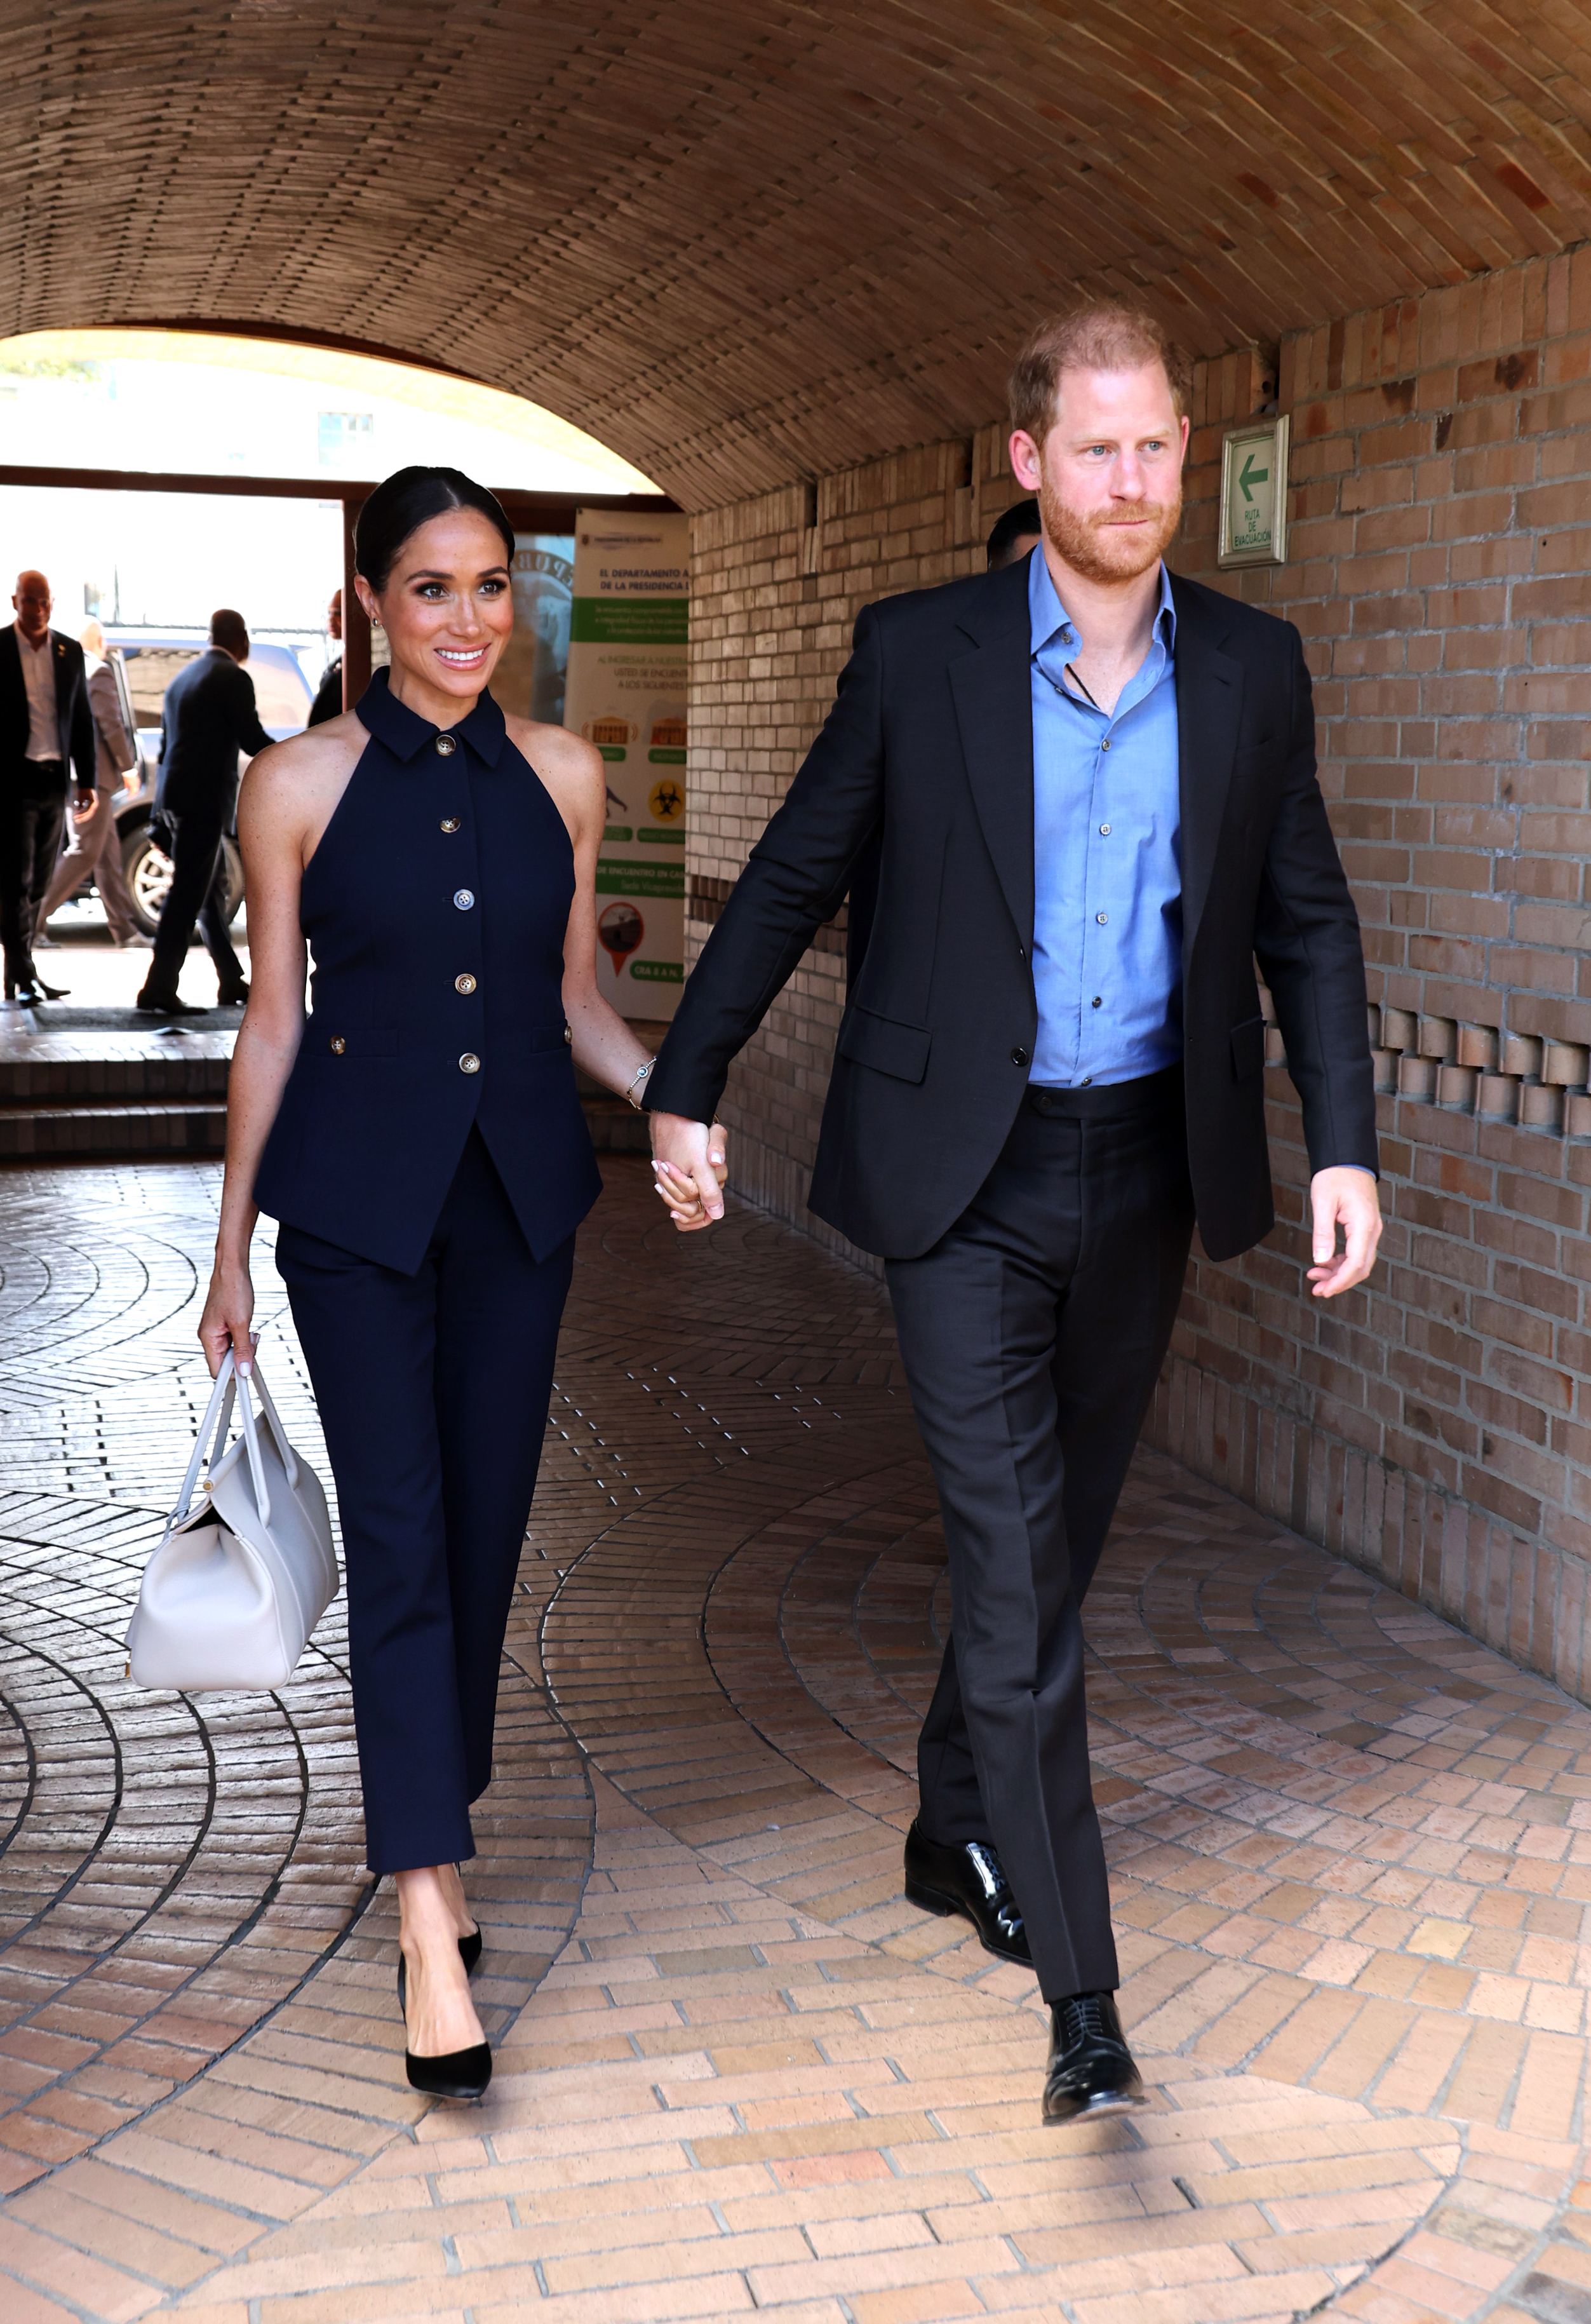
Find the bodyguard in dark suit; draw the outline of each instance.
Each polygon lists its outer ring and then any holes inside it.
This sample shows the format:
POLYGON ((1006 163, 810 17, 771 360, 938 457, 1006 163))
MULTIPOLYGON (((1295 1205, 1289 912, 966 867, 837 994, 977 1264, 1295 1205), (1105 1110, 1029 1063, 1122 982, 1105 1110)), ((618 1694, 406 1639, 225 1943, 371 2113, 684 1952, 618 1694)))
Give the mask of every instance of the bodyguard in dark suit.
POLYGON ((16 622, 0 632, 0 943, 4 949, 5 998, 31 1005, 60 993, 40 982, 31 951, 40 908, 57 865, 67 805, 69 767, 76 770, 76 803, 81 812, 93 805, 96 768, 95 726, 86 688, 84 655, 78 642, 49 628, 52 596, 45 576, 24 570, 13 596, 16 622))
POLYGON ((172 831, 172 880, 158 927, 151 969, 137 1001, 138 1009, 165 1014, 194 1013, 178 994, 178 982, 197 921, 217 973, 219 1006, 246 1001, 248 989, 228 933, 226 867, 222 840, 235 820, 240 753, 258 754, 271 740, 259 720, 253 682, 242 667, 249 653, 249 636, 241 614, 224 608, 211 616, 209 650, 171 680, 162 704, 162 740, 155 806, 172 831))
POLYGON ((1053 2015, 1044 2116, 1060 2122, 1141 2102, 1141 2084, 1120 2028, 1105 1857, 1089 1781, 1080 1610, 1170 1336, 1195 1220, 1212 1259, 1245 1251, 1273 1225, 1255 955, 1274 993, 1311 1158, 1316 1296, 1333 1296, 1368 1273, 1379 1231, 1374 1104, 1359 930, 1317 782, 1310 677, 1292 626, 1164 570, 1179 517, 1191 365, 1147 315, 1108 307, 1062 318, 1035 336, 1013 375, 1013 470, 1041 503, 1044 540, 1018 566, 865 609, 832 715, 745 870, 691 979, 648 1090, 657 1155, 694 1182, 673 1204, 681 1225, 701 1224, 720 1207, 705 1137, 730 1065, 870 848, 879 866, 871 928, 841 1028, 809 1203, 853 1242, 885 1258, 903 1357, 943 1506, 951 1566, 953 1631, 919 1747, 920 1814, 906 1842, 906 1894, 932 1911, 966 1914, 991 1951, 1033 1965, 1053 2015))

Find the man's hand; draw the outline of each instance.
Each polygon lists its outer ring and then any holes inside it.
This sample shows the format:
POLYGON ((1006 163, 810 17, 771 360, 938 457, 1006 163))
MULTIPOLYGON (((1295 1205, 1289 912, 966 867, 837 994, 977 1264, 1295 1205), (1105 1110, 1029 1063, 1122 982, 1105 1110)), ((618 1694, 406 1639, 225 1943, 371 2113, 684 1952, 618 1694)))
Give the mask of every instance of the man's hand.
POLYGON ((655 1111, 649 1116, 657 1190, 668 1207, 680 1231, 696 1231, 723 1216, 722 1185, 727 1175, 726 1135, 721 1123, 710 1124, 655 1111))
POLYGON ((1318 1171, 1311 1180, 1313 1264, 1307 1272, 1316 1298, 1333 1297, 1365 1280, 1374 1265, 1383 1226, 1376 1179, 1366 1170, 1351 1167, 1337 1167, 1318 1171), (1337 1254, 1337 1229, 1340 1222, 1346 1240, 1346 1251, 1337 1254))

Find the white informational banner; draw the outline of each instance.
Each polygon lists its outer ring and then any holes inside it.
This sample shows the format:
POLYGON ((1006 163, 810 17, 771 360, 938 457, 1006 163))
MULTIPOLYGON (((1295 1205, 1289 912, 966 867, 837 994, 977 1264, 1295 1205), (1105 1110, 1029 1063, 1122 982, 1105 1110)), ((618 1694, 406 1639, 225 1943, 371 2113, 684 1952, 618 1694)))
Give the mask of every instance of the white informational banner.
POLYGON ((599 982, 605 996, 628 1019, 671 1019, 683 984, 688 633, 688 517, 584 510, 576 512, 572 610, 564 724, 596 745, 607 767, 608 822, 597 874, 599 982))

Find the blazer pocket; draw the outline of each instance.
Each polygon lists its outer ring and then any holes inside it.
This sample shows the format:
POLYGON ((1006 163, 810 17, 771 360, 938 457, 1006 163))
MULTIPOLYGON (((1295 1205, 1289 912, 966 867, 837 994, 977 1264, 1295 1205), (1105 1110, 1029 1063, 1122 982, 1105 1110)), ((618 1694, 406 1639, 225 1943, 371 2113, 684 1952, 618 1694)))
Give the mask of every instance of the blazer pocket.
POLYGON ((1265 1026, 1264 1018, 1257 1016, 1235 1027, 1230 1035, 1231 1051, 1235 1078, 1241 1082, 1262 1073, 1265 1065, 1265 1026))
POLYGON ((841 1056, 911 1084, 920 1084, 924 1076, 931 1043, 931 1032, 852 1006, 842 1023, 836 1048, 841 1056))

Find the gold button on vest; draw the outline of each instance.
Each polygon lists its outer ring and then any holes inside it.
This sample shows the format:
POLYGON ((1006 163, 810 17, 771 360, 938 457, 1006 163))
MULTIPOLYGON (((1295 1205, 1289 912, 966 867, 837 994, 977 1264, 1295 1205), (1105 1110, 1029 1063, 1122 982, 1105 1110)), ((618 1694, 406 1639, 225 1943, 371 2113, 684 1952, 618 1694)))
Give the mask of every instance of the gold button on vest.
POLYGON ((340 1035, 330 1036, 329 1047, 333 1054, 340 1056, 345 1053, 346 1046, 345 1038, 340 1035))
POLYGON ((439 827, 444 834, 454 834, 460 828, 461 818, 455 816, 447 816, 441 819, 439 827))

